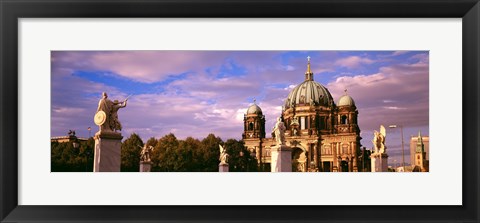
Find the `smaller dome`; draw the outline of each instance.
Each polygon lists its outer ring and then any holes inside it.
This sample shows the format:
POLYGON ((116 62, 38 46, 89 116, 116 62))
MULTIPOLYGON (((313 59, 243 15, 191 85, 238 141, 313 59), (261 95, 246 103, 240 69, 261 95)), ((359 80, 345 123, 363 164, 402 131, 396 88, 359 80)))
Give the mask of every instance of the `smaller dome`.
POLYGON ((257 114, 261 115, 262 113, 262 111, 260 107, 254 103, 254 104, 251 105, 247 110, 247 115, 252 114, 257 114))
POLYGON ((345 95, 344 95, 341 97, 340 98, 337 105, 340 106, 355 106, 355 104, 353 98, 348 95, 347 94, 345 89, 345 95))

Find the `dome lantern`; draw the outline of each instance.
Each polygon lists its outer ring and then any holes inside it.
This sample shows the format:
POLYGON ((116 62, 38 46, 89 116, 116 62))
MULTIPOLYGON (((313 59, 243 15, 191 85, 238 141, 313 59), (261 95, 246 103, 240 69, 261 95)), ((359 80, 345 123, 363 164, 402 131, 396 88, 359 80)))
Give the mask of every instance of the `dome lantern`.
POLYGON ((313 72, 311 71, 310 60, 311 57, 309 55, 307 58, 308 61, 307 66, 307 71, 305 73, 305 81, 313 81, 313 72))

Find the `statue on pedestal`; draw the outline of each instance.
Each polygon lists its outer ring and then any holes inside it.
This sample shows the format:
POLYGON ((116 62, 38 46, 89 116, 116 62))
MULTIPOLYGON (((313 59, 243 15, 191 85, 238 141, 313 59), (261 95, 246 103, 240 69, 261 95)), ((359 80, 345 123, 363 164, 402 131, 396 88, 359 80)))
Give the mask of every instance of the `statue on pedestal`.
POLYGON ((118 113, 117 113, 120 108, 126 107, 126 103, 128 99, 128 96, 124 101, 120 102, 117 100, 113 101, 109 100, 106 92, 102 92, 102 99, 99 101, 97 111, 94 117, 95 124, 99 126, 101 133, 102 131, 109 132, 120 130, 121 132, 122 127, 118 119, 118 113))
POLYGON ((283 122, 281 117, 280 116, 277 120, 277 122, 274 127, 272 131, 272 133, 274 133, 277 147, 279 145, 285 145, 285 132, 286 128, 283 122))
POLYGON ((228 164, 228 160, 229 156, 226 152, 226 148, 225 148, 220 145, 219 146, 220 150, 220 154, 219 158, 221 166, 223 164, 228 164))
POLYGON ((140 161, 143 162, 150 162, 151 160, 151 155, 150 157, 151 152, 155 149, 153 148, 155 147, 151 146, 144 145, 142 148, 142 150, 140 154, 140 161))

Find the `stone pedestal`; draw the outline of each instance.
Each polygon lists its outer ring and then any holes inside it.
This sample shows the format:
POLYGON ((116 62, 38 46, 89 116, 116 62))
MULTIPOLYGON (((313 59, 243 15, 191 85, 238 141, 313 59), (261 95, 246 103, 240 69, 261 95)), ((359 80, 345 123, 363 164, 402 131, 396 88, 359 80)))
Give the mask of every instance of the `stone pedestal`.
POLYGON ((388 155, 384 153, 374 153, 370 156, 371 160, 371 172, 388 172, 388 155))
POLYGON ((95 141, 94 162, 94 172, 120 172, 121 162, 121 141, 123 137, 120 133, 112 132, 97 132, 94 137, 95 141))
POLYGON ((151 162, 149 161, 140 161, 140 168, 139 172, 150 172, 151 170, 151 162))
POLYGON ((292 172, 292 151, 290 147, 285 145, 279 145, 271 147, 271 172, 292 172))
POLYGON ((219 166, 219 172, 229 172, 229 165, 226 163, 220 163, 219 166))

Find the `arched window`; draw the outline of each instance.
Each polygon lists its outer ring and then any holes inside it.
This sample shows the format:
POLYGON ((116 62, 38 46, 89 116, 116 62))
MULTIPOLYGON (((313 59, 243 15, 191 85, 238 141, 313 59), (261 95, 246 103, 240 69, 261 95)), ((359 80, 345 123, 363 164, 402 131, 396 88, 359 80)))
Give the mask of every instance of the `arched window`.
POLYGON ((249 130, 253 130, 254 125, 253 122, 250 122, 249 125, 249 130))
POLYGON ((348 124, 347 116, 346 115, 342 115, 341 118, 341 124, 348 124))

